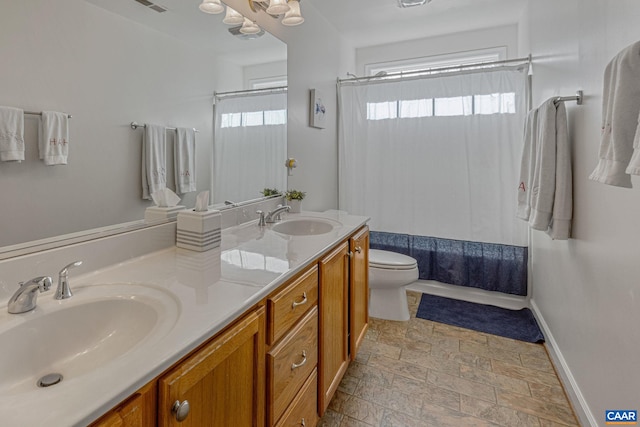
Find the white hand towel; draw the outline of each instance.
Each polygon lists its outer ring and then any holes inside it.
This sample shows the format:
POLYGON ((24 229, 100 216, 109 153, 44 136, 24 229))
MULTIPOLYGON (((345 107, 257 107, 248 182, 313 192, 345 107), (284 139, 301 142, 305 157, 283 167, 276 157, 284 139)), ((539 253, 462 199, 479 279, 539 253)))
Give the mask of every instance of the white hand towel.
POLYGON ((176 140, 174 146, 174 154, 176 191, 180 194, 196 191, 196 174, 195 151, 195 133, 194 129, 184 128, 177 128, 176 133, 176 140))
POLYGON ((638 122, 635 134, 633 146, 634 150, 632 157, 626 170, 627 173, 633 175, 640 175, 640 114, 639 112, 638 122))
POLYGON ((538 116, 538 109, 532 109, 528 114, 526 119, 524 137, 524 145, 522 155, 520 174, 520 181, 518 187, 518 192, 517 217, 528 222, 530 216, 531 208, 531 193, 530 188, 533 182, 533 177, 535 166, 537 148, 538 116))
POLYGON ((166 128, 163 126, 147 124, 144 128, 142 154, 142 175, 143 199, 151 199, 150 195, 156 191, 166 188, 166 128))
POLYGON ((570 237, 572 213, 572 175, 566 109, 564 103, 560 102, 556 105, 553 97, 543 103, 538 110, 537 136, 534 173, 530 189, 530 211, 529 226, 534 229, 545 231, 554 239, 566 240, 570 237))
POLYGON ((602 133, 598 164, 588 179, 606 184, 629 188, 633 187, 629 173, 634 170, 633 164, 627 172, 633 152, 634 138, 637 126, 637 119, 640 108, 640 86, 637 82, 640 78, 640 41, 622 50, 605 68, 604 81, 602 123, 602 133))
POLYGON ((41 127, 39 141, 39 155, 46 165, 60 165, 67 164, 69 145, 69 136, 68 115, 65 113, 46 111, 42 111, 41 127))
POLYGON ((23 110, 9 107, 0 107, 0 161, 16 161, 20 162, 24 160, 24 115, 23 110))

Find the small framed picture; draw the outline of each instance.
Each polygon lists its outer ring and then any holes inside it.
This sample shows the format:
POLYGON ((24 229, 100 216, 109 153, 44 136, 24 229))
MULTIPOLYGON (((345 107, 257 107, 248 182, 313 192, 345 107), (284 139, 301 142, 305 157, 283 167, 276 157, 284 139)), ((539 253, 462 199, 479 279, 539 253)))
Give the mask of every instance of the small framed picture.
POLYGON ((315 89, 310 89, 310 126, 317 128, 325 128, 326 118, 326 107, 323 95, 319 90, 315 89))

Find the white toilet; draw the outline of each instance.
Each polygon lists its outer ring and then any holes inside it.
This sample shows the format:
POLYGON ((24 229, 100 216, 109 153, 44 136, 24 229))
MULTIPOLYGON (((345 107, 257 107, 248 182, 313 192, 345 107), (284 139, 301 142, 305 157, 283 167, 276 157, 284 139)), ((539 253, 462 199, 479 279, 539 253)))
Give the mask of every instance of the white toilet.
POLYGON ((398 253, 374 249, 369 250, 369 286, 370 290, 369 307, 369 315, 376 318, 400 321, 407 321, 410 317, 405 287, 418 279, 418 271, 417 262, 414 258, 398 253))

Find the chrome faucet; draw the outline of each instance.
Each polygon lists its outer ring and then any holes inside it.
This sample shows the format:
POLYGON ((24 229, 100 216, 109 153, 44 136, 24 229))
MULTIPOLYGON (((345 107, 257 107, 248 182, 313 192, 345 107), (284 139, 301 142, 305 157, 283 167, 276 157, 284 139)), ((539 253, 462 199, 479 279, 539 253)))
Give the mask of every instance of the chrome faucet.
POLYGON ((24 313, 35 309, 37 300, 38 292, 44 292, 50 289, 52 282, 51 277, 43 276, 32 279, 27 282, 20 282, 20 287, 9 300, 8 305, 8 313, 15 314, 24 313))
POLYGON ((259 210, 255 213, 259 215, 258 224, 259 227, 263 227, 266 225, 265 222, 265 213, 261 210, 259 210))
POLYGON ((273 223, 277 222, 281 220, 280 216, 282 212, 287 212, 290 210, 290 206, 284 205, 286 206, 280 205, 278 205, 278 206, 274 211, 270 212, 269 211, 265 217, 265 222, 268 223, 273 223))
POLYGON ((66 266, 59 272, 58 285, 54 298, 57 300, 61 300, 71 298, 73 295, 69 286, 68 277, 68 270, 80 266, 82 263, 82 261, 76 261, 66 266))

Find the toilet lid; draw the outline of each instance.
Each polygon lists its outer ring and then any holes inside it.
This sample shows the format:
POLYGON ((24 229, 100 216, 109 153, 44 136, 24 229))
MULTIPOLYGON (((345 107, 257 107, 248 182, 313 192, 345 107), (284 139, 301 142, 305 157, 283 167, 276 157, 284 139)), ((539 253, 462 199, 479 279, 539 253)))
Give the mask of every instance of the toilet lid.
POLYGON ((417 261, 413 258, 409 256, 394 252, 374 249, 370 249, 369 254, 369 266, 382 269, 407 270, 413 269, 417 267, 417 261))

